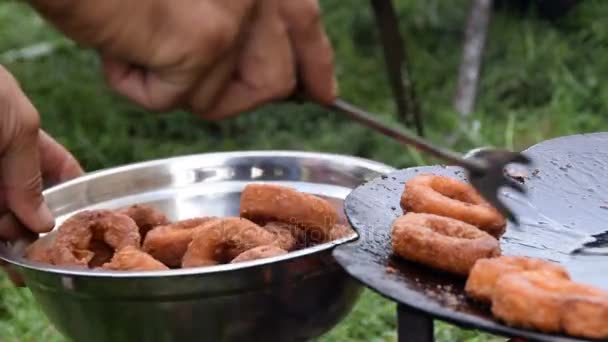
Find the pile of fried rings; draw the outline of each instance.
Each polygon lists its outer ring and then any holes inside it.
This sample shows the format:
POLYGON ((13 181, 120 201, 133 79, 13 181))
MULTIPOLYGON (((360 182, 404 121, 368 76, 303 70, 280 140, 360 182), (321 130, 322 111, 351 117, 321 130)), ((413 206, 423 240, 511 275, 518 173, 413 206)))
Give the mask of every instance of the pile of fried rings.
POLYGON ((494 316, 512 326, 535 329, 548 333, 564 333, 574 336, 590 338, 608 338, 608 292, 572 281, 566 269, 559 265, 548 261, 520 256, 501 256, 499 240, 506 228, 506 220, 468 184, 449 177, 421 173, 409 180, 401 197, 401 206, 406 214, 395 220, 392 226, 392 246, 394 253, 403 258, 440 270, 468 277, 465 288, 466 294, 475 301, 489 304, 494 316))
POLYGON ((198 217, 171 223, 163 213, 149 206, 137 205, 115 210, 91 210, 79 212, 66 220, 58 228, 35 241, 26 249, 26 258, 32 261, 66 267, 128 271, 151 271, 234 263, 282 255, 295 250, 353 235, 354 231, 348 226, 340 223, 340 216, 332 204, 323 198, 300 192, 288 187, 266 184, 249 184, 242 192, 240 206, 240 217, 198 217))

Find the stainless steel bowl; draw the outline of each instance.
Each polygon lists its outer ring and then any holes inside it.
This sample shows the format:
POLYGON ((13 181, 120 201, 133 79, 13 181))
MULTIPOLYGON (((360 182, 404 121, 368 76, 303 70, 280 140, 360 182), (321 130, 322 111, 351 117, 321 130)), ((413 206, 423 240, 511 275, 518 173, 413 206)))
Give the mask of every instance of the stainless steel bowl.
MULTIPOLYGON (((28 262, 22 258, 23 248, 21 244, 0 247, 0 257, 16 267, 48 317, 63 334, 75 341, 286 341, 307 340, 328 331, 350 311, 360 293, 360 286, 344 273, 331 256, 331 250, 337 244, 353 240, 355 236, 277 257, 238 264, 199 268, 137 273, 66 270, 28 262)), ((96 208, 115 208, 135 203, 147 203, 161 210, 174 220, 204 215, 237 216, 241 189, 249 182, 272 182, 292 186, 302 191, 324 196, 339 204, 355 186, 393 169, 385 165, 353 157, 313 153, 266 151, 203 154, 141 163, 96 172, 48 190, 45 196, 59 223, 77 211, 96 208)))

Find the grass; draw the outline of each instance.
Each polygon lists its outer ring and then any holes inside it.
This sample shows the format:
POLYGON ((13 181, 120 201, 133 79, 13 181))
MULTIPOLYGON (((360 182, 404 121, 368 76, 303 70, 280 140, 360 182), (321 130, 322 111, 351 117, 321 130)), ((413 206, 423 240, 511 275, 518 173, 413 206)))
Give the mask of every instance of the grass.
MULTIPOLYGON (((207 123, 181 111, 164 115, 149 113, 113 95, 104 85, 98 70, 98 60, 92 52, 77 48, 52 30, 22 2, 0 0, 0 62, 13 72, 41 113, 44 128, 71 149, 89 171, 136 161, 200 152, 275 148, 322 151, 362 156, 402 167, 431 162, 423 156, 412 152, 314 105, 276 104, 222 123, 207 123), (21 49, 34 45, 41 54, 21 49)), ((475 112, 467 120, 466 129, 453 147, 462 151, 478 146, 489 145, 520 149, 548 138, 569 134, 607 130, 608 126, 608 88, 602 82, 608 75, 608 25, 604 19, 608 14, 608 3, 600 0, 587 0, 566 17, 556 22, 544 21, 531 13, 521 16, 505 12, 498 12, 493 20, 485 57, 480 96, 475 112)), ((459 120, 451 105, 460 55, 461 33, 468 1, 405 0, 397 2, 411 62, 411 73, 419 95, 429 137, 439 144, 459 129, 459 120)), ((357 104, 378 112, 387 120, 394 120, 388 85, 383 69, 380 49, 366 0, 322 0, 325 21, 336 49, 339 80, 343 96, 357 104)), ((0 335, 3 341, 63 341, 62 337, 50 326, 27 289, 13 289, 4 278, 0 282, 0 335)), ((395 306, 367 290, 353 313, 320 341, 395 341, 395 306)), ((499 338, 438 323, 435 333, 439 341, 491 341, 499 338)))

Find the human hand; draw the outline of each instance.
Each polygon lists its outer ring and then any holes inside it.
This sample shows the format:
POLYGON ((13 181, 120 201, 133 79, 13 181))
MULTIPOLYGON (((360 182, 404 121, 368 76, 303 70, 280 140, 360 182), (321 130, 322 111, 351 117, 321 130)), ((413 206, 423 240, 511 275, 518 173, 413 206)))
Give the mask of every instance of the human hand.
POLYGON ((24 236, 47 232, 54 227, 54 217, 45 203, 42 194, 42 179, 55 183, 79 176, 82 172, 80 165, 69 152, 39 128, 40 120, 38 113, 21 90, 17 82, 5 69, 0 66, 0 240, 14 240, 24 236))
POLYGON ((267 102, 286 97, 292 93, 298 76, 311 99, 323 103, 331 102, 336 96, 332 50, 321 23, 317 0, 284 1, 270 0, 174 0, 170 2, 163 0, 134 1, 108 0, 102 2, 67 0, 58 1, 30 0, 33 5, 70 37, 83 44, 97 48, 102 53, 104 70, 109 83, 115 90, 148 109, 159 110, 182 108, 195 112, 205 118, 218 119, 253 109, 267 102))
POLYGON ((323 104, 329 104, 336 98, 338 90, 335 74, 332 48, 321 21, 319 5, 317 0, 284 1, 279 0, 261 0, 258 4, 251 23, 251 27, 244 35, 244 47, 239 56, 236 71, 217 101, 207 110, 205 116, 211 119, 220 119, 253 109, 268 102, 284 98, 292 94, 297 86, 305 93, 308 98, 323 104))

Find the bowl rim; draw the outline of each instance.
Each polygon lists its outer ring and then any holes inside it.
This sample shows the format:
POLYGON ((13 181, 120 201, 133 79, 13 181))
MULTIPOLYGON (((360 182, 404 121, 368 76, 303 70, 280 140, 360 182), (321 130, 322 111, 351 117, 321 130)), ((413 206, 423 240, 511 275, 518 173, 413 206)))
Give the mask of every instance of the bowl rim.
MULTIPOLYGON (((358 232, 350 236, 293 252, 284 255, 232 264, 228 264, 158 271, 114 271, 59 267, 28 261, 21 257, 17 260, 0 252, 0 260, 4 260, 10 264, 24 269, 63 276, 75 276, 80 277, 133 279, 203 275, 232 272, 247 268, 260 267, 274 263, 286 261, 331 250, 338 245, 358 240, 358 232)), ((258 157, 280 157, 313 158, 351 165, 356 165, 376 172, 380 175, 394 171, 394 168, 382 163, 359 157, 330 153, 281 150, 254 150, 248 151, 214 152, 179 156, 126 164, 94 171, 74 179, 47 189, 43 192, 44 196, 57 192, 76 184, 86 182, 92 179, 140 168, 144 168, 174 162, 184 161, 190 159, 220 157, 241 157, 245 158, 258 157)))

